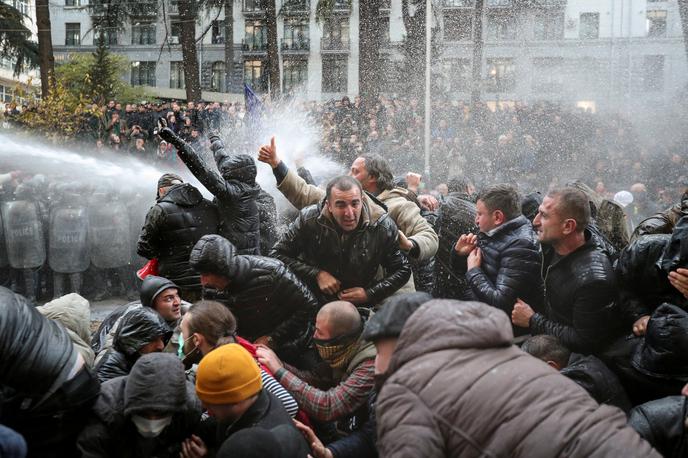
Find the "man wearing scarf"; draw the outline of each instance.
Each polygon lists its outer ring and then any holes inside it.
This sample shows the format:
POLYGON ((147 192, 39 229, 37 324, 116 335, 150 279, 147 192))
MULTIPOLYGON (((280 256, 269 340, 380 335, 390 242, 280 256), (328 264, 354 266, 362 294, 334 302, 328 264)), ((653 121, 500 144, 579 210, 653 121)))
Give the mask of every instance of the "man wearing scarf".
POLYGON ((362 340, 364 321, 358 310, 352 303, 344 301, 336 301, 325 304, 317 314, 313 339, 320 356, 331 368, 332 377, 326 380, 283 364, 269 348, 260 345, 257 351, 258 361, 272 371, 275 377, 292 395, 303 410, 314 420, 324 422, 338 421, 339 429, 349 432, 356 429, 358 424, 367 419, 368 398, 374 387, 374 363, 376 352, 373 344, 362 340), (323 388, 334 385, 328 389, 323 388))

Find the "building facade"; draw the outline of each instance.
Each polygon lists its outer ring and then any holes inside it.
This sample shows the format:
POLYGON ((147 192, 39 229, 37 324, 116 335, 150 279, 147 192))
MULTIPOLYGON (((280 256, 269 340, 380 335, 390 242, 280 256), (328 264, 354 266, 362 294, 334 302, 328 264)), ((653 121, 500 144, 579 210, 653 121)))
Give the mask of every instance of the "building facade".
MULTIPOLYGON (((40 83, 39 73, 37 69, 26 70, 19 75, 14 75, 14 70, 15 60, 4 58, 0 58, 0 109, 4 110, 6 104, 15 101, 20 105, 25 99, 19 94, 26 93, 30 86, 35 89, 40 83)), ((2 0, 7 4, 12 5, 25 16, 24 24, 32 33, 32 39, 37 41, 36 32, 35 2, 27 0, 2 0)))
MULTIPOLYGON (((482 96, 493 105, 519 101, 552 100, 593 108, 623 104, 630 107, 638 101, 660 105, 673 99, 688 83, 688 70, 677 1, 635 0, 486 0, 483 27, 484 46, 482 96)), ((316 20, 317 0, 277 0, 278 38, 283 91, 292 91, 309 100, 322 100, 358 92, 358 1, 338 0, 331 18, 323 23, 316 20)), ((197 26, 198 52, 204 97, 213 100, 231 99, 241 93, 241 83, 246 82, 259 92, 267 89, 267 33, 263 0, 238 0, 233 5, 233 35, 234 63, 225 63, 224 9, 200 12, 197 26), (231 81, 225 81, 225 65, 232 65, 231 81)), ((128 76, 131 83, 152 86, 158 96, 184 98, 184 87, 181 49, 179 45, 179 18, 175 0, 170 0, 163 11, 157 8, 146 16, 133 18, 123 29, 106 31, 111 51, 127 56, 131 64, 128 76)), ((474 0, 433 0, 433 18, 440 45, 433 59, 433 89, 453 98, 467 99, 469 95, 474 29, 474 0)), ((64 61, 72 52, 91 52, 95 49, 91 13, 79 0, 59 0, 51 3, 53 42, 57 62, 64 61)), ((402 60, 405 33, 400 0, 387 0, 381 9, 384 61, 393 64, 402 60)), ((383 83, 384 92, 395 93, 394 77, 383 83)))

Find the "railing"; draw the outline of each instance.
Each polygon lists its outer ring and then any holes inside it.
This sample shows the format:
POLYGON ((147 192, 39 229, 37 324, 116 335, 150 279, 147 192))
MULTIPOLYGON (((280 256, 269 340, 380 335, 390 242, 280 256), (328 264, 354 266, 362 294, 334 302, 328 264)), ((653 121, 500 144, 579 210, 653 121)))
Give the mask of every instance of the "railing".
POLYGON ((243 13, 265 13, 265 0, 244 0, 242 10, 243 13))
POLYGON ((260 40, 256 37, 246 37, 242 42, 242 52, 267 52, 267 41, 260 40))
POLYGON ((327 37, 323 37, 321 40, 321 51, 328 52, 348 52, 350 47, 349 41, 341 38, 327 37))
POLYGON ((310 0, 285 0, 280 10, 281 14, 289 14, 293 15, 296 14, 310 14, 310 0))
POLYGON ((282 38, 281 41, 280 47, 282 51, 292 51, 296 52, 301 51, 310 51, 310 40, 307 38, 282 38))

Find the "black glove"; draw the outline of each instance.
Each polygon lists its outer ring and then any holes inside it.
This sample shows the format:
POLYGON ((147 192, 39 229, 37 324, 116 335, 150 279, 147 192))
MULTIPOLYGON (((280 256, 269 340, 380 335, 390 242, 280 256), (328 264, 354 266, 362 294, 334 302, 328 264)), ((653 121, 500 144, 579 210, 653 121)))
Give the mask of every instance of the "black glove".
POLYGON ((177 136, 168 126, 166 118, 160 116, 157 121, 157 127, 154 131, 154 135, 159 135, 162 139, 177 146, 179 139, 177 136))

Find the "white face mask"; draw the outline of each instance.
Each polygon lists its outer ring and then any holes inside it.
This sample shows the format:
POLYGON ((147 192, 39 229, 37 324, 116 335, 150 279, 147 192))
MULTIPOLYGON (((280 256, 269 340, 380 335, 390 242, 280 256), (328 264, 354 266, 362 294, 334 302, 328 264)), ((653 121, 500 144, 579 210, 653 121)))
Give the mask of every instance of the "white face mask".
POLYGON ((150 419, 137 415, 132 415, 131 418, 141 436, 145 438, 150 438, 157 437, 167 426, 171 424, 172 416, 168 416, 160 419, 150 419))

